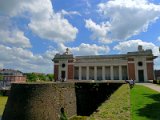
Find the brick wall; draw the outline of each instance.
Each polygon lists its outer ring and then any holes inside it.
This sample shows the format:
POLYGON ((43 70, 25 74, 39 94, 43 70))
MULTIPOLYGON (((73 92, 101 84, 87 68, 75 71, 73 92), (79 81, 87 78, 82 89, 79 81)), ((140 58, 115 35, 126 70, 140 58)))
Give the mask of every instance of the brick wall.
POLYGON ((129 79, 134 79, 135 80, 136 79, 135 74, 135 67, 134 63, 128 63, 128 75, 129 79))
POLYGON ((69 79, 73 80, 74 78, 74 66, 72 65, 68 65, 68 79, 69 79))
POLYGON ((153 67, 153 63, 147 63, 147 72, 148 80, 154 80, 154 77, 153 72, 154 74, 153 67))
POLYGON ((26 76, 21 76, 11 75, 7 75, 5 76, 4 77, 5 82, 6 81, 13 82, 26 82, 26 76))
POLYGON ((44 83, 38 84, 40 83, 26 84, 19 84, 13 83, 11 88, 11 92, 6 105, 2 118, 2 120, 36 120, 59 120, 60 113, 60 109, 63 107, 68 118, 74 115, 76 115, 77 111, 76 102, 76 98, 75 87, 74 83, 44 83))
POLYGON ((54 79, 55 81, 58 80, 59 76, 58 75, 59 65, 54 65, 54 79))

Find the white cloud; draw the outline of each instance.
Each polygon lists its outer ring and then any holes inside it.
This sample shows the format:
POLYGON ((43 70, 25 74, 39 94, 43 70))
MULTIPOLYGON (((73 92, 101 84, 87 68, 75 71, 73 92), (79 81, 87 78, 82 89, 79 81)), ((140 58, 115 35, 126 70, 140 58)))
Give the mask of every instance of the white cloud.
POLYGON ((150 42, 145 42, 139 39, 137 40, 132 40, 121 42, 119 42, 119 44, 113 47, 115 48, 112 49, 117 50, 121 53, 124 53, 133 51, 137 51, 138 45, 142 45, 144 50, 148 49, 152 49, 153 54, 157 56, 159 56, 160 55, 159 51, 159 47, 154 44, 150 42))
POLYGON ((159 46, 157 46, 154 44, 150 42, 145 42, 141 40, 128 40, 130 41, 121 42, 112 49, 120 51, 118 52, 120 53, 124 53, 133 51, 137 51, 137 49, 138 45, 142 45, 144 50, 149 49, 151 49, 154 55, 159 57, 154 60, 154 65, 155 69, 159 69, 160 67, 160 59, 159 46))
POLYGON ((93 32, 92 36, 90 37, 94 40, 98 39, 99 42, 105 43, 109 43, 112 42, 108 39, 107 34, 108 33, 110 29, 110 25, 109 22, 98 24, 97 24, 90 19, 86 20, 85 21, 85 27, 89 29, 89 30, 93 32))
POLYGON ((76 37, 77 32, 78 34, 78 29, 70 24, 69 21, 62 16, 61 13, 55 13, 52 7, 52 4, 50 0, 26 0, 20 0, 22 1, 16 0, 12 0, 12 2, 9 0, 4 0, 0 2, 0 12, 1 10, 3 14, 6 14, 10 16, 10 17, 23 15, 27 15, 30 20, 30 22, 28 25, 31 30, 40 37, 46 39, 51 40, 57 43, 60 42, 65 43, 63 42, 73 41, 76 37))
POLYGON ((156 39, 159 41, 160 41, 160 36, 156 39))
MULTIPOLYGON (((21 70, 25 72, 38 72, 51 73, 53 70, 53 64, 51 60, 58 51, 54 49, 50 50, 48 50, 44 53, 38 54, 33 54, 29 49, 25 49, 31 47, 31 44, 29 39, 25 36, 24 32, 19 29, 14 20, 14 18, 25 17, 25 20, 27 17, 29 28, 40 37, 42 38, 51 40, 58 43, 58 44, 63 43, 69 41, 73 41, 76 37, 77 32, 78 34, 78 29, 74 27, 69 23, 67 19, 65 19, 61 13, 55 13, 52 7, 52 4, 50 0, 36 0, 38 1, 31 0, 25 1, 27 0, 11 0, 13 1, 6 0, 2 0, 4 1, 0 1, 0 12, 1 16, 0 23, 0 56, 1 54, 0 61, 0 67, 17 69, 21 70)), ((76 12, 72 11, 71 10, 70 14, 76 14, 76 12)), ((20 25, 21 27, 21 24, 17 24, 20 25)))
POLYGON ((61 52, 59 53, 64 53, 67 47, 68 48, 69 48, 70 52, 74 54, 75 55, 97 55, 109 53, 110 50, 108 46, 103 46, 105 45, 99 46, 95 44, 89 44, 81 43, 80 45, 76 47, 68 47, 63 44, 59 44, 58 48, 60 48, 57 50, 61 52))
POLYGON ((17 28, 12 26, 11 21, 6 17, 4 17, 0 16, 0 43, 2 44, 14 46, 19 46, 24 48, 28 48, 32 46, 31 45, 30 40, 23 34, 25 33, 21 31, 17 28))
POLYGON ((62 9, 60 13, 64 16, 65 15, 71 16, 72 15, 77 15, 81 16, 81 14, 77 11, 67 11, 62 9))
POLYGON ((38 21, 33 19, 29 25, 29 28, 36 34, 42 38, 46 39, 51 40, 57 43, 59 42, 61 43, 74 41, 75 37, 76 39, 76 34, 78 33, 78 29, 74 27, 70 24, 69 23, 67 19, 61 18, 63 17, 59 14, 55 14, 54 17, 53 17, 50 19, 38 21))
POLYGON ((155 5, 157 4, 150 3, 146 0, 140 0, 142 1, 136 0, 111 0, 105 3, 101 3, 98 5, 99 11, 110 24, 111 26, 109 30, 110 30, 107 34, 111 35, 110 38, 110 39, 117 40, 125 40, 131 37, 131 36, 139 34, 141 32, 146 32, 150 24, 156 21, 160 16, 160 5, 155 5))
POLYGON ((108 53, 110 49, 108 48, 110 47, 103 46, 99 46, 95 44, 90 45, 90 44, 81 43, 80 46, 71 48, 72 51, 74 55, 97 55, 104 54, 108 53))
POLYGON ((53 64, 51 60, 54 56, 57 51, 51 50, 53 51, 47 51, 43 54, 42 55, 34 54, 30 51, 22 48, 14 47, 9 47, 2 45, 0 45, 0 56, 1 54, 0 61, 0 67, 9 68, 18 69, 23 71, 24 72, 38 72, 51 73, 53 71, 53 67, 52 64, 53 64))

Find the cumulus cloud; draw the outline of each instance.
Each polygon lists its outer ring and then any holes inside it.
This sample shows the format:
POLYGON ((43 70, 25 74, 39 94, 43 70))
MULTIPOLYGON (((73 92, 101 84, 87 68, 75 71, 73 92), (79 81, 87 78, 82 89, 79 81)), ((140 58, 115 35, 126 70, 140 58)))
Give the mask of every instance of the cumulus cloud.
POLYGON ((78 34, 78 30, 77 28, 72 26, 67 19, 65 19, 61 13, 55 13, 53 9, 52 4, 50 0, 35 0, 37 1, 31 0, 23 0, 19 1, 15 0, 12 0, 12 2, 9 0, 3 0, 0 5, 0 12, 1 10, 3 14, 6 14, 10 16, 10 17, 23 15, 27 15, 30 21, 28 25, 31 30, 38 36, 44 39, 52 40, 53 41, 57 43, 58 42, 64 42, 73 41, 76 37, 77 32, 78 34))
POLYGON ((160 57, 159 46, 157 46, 154 44, 150 42, 145 42, 141 40, 128 40, 130 41, 121 42, 112 49, 120 51, 118 52, 120 53, 124 53, 133 51, 137 51, 137 49, 138 45, 142 45, 144 50, 149 49, 151 49, 154 55, 159 57, 154 60, 154 65, 155 69, 159 69, 160 67, 160 57))
POLYGON ((51 50, 53 51, 47 51, 41 55, 35 54, 34 54, 30 51, 22 48, 14 47, 9 47, 2 45, 0 45, 0 56, 1 54, 0 60, 1 62, 0 67, 10 68, 17 69, 21 70, 25 72, 38 72, 51 73, 53 71, 53 67, 52 64, 53 64, 51 60, 53 58, 57 51, 51 50))
POLYGON ((50 50, 47 50, 46 52, 39 54, 35 54, 30 50, 28 48, 32 47, 30 40, 25 34, 22 27, 27 24, 27 28, 33 32, 36 35, 41 38, 53 41, 58 44, 63 44, 66 42, 74 41, 78 32, 78 29, 71 24, 65 17, 64 19, 64 14, 67 15, 78 15, 78 12, 74 11, 70 11, 68 12, 64 10, 63 11, 63 15, 61 11, 59 12, 55 12, 52 5, 51 0, 11 0, 13 1, 7 0, 1 0, 0 3, 0 56, 1 54, 0 61, 0 67, 17 69, 21 70, 25 72, 32 72, 30 71, 38 72, 42 72, 49 73, 53 71, 52 61, 51 60, 58 51, 54 49, 50 50), (20 23, 17 24, 14 20, 21 19, 25 19, 25 20, 24 24, 20 23), (22 29, 18 28, 21 27, 22 29))
MULTIPOLYGON (((160 5, 158 5, 151 3, 146 0, 138 1, 140 0, 109 0, 111 1, 106 1, 108 2, 98 4, 98 10, 100 13, 106 20, 110 25, 110 27, 104 30, 106 32, 102 34, 97 34, 95 35, 95 30, 93 30, 93 27, 91 27, 85 26, 88 28, 93 32, 93 36, 97 36, 98 40, 102 38, 102 36, 106 38, 106 39, 117 40, 125 40, 135 35, 137 35, 141 32, 146 32, 149 26, 149 25, 156 21, 160 16, 160 5)), ((97 24, 95 25, 100 27, 100 29, 104 29, 101 24, 97 24)), ((89 20, 90 22, 91 24, 91 20, 89 20)))
POLYGON ((89 30, 93 32, 92 36, 90 37, 94 40, 97 40, 97 38, 99 42, 106 43, 110 43, 111 42, 107 37, 107 33, 108 33, 110 29, 110 25, 109 22, 98 24, 97 24, 93 21, 90 19, 86 20, 85 21, 85 27, 89 29, 89 30))
POLYGON ((142 45, 144 50, 148 49, 152 49, 153 54, 157 56, 160 56, 159 49, 159 47, 154 44, 150 42, 145 42, 139 39, 137 40, 132 40, 121 42, 119 42, 119 44, 113 47, 115 48, 112 49, 117 50, 121 53, 124 53, 133 51, 137 51, 138 45, 142 45))
POLYGON ((24 34, 24 32, 15 27, 12 27, 14 26, 10 23, 12 23, 9 19, 8 17, 4 17, 0 16, 0 43, 2 44, 14 46, 19 46, 23 48, 27 48, 31 47, 31 45, 30 41, 24 34))
POLYGON ((76 47, 68 47, 63 44, 59 44, 58 49, 59 52, 60 50, 60 53, 64 53, 67 47, 68 48, 69 48, 70 52, 74 54, 75 55, 98 55, 103 54, 107 53, 105 54, 109 53, 110 49, 108 46, 103 46, 105 45, 99 46, 95 44, 89 44, 81 43, 80 45, 76 47))
POLYGON ((60 12, 63 16, 66 15, 70 16, 73 15, 77 15, 81 16, 81 14, 77 11, 71 11, 61 10, 61 12, 60 12))
POLYGON ((98 55, 108 53, 110 49, 108 48, 110 47, 103 46, 99 46, 95 44, 90 44, 92 45, 89 44, 81 43, 80 46, 76 47, 72 47, 71 49, 73 53, 73 54, 78 55, 98 55))
POLYGON ((160 36, 156 39, 159 41, 160 41, 160 36))

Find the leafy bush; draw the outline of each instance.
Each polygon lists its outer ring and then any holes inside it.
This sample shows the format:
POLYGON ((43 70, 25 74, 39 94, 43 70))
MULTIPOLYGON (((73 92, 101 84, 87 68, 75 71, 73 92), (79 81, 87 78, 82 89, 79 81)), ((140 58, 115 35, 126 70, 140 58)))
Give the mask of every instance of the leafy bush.
POLYGON ((156 84, 160 84, 160 80, 153 80, 153 83, 156 84))

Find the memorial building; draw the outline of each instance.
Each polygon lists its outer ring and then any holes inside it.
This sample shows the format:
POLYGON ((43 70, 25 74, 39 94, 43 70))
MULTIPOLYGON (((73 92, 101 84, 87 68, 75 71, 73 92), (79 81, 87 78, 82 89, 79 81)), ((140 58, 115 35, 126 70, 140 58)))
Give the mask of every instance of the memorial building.
POLYGON ((129 52, 127 54, 107 55, 98 55, 78 56, 72 56, 74 55, 69 52, 69 49, 66 49, 66 52, 62 54, 56 54, 54 58, 53 57, 54 67, 54 75, 55 81, 57 81, 61 79, 66 79, 67 81, 72 80, 121 80, 125 80, 132 79, 136 81, 134 82, 146 82, 149 80, 153 80, 154 78, 154 59, 158 56, 154 56, 151 49, 145 50, 143 50, 142 46, 138 46, 138 50, 137 51, 129 52))

